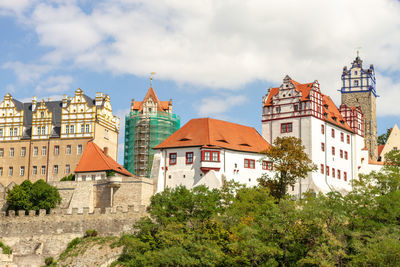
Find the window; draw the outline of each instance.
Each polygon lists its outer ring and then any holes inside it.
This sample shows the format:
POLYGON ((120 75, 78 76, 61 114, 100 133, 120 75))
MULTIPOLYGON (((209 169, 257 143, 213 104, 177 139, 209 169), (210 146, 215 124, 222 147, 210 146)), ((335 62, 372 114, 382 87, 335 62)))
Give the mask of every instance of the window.
POLYGON ((298 105, 296 103, 294 106, 294 111, 298 111, 298 105))
POLYGON ((220 162, 220 152, 218 151, 202 151, 202 161, 220 162))
POLYGON ((71 154, 71 145, 67 145, 66 150, 66 154, 71 154))
POLYGON ((321 145, 321 149, 324 153, 325 149, 325 145, 322 141, 321 145))
POLYGON ((332 146, 332 155, 335 155, 335 147, 332 146))
POLYGON ((20 176, 24 176, 25 171, 25 167, 23 166, 21 166, 20 169, 20 176))
POLYGON ((186 152, 186 164, 192 164, 193 162, 193 152, 186 152))
POLYGON ((321 174, 324 174, 324 164, 321 164, 320 167, 321 174))
POLYGON ((9 167, 9 176, 13 176, 13 167, 9 167))
POLYGON ((325 133, 325 129, 324 125, 321 125, 321 133, 324 134, 325 133))
POLYGON ((46 174, 46 166, 41 166, 41 174, 44 175, 46 174))
POLYGON ((3 174, 3 169, 4 168, 0 167, 0 176, 4 175, 3 174))
POLYGON ((357 75, 358 73, 358 71, 354 71, 354 75, 357 75))
POLYGON ((11 127, 9 130, 10 136, 13 136, 13 129, 11 127))
POLYGON ((4 155, 4 149, 2 148, 0 148, 0 157, 3 157, 4 155))
POLYGON ((70 125, 70 133, 72 133, 73 135, 74 131, 74 125, 70 125))
POLYGON ((47 146, 43 146, 42 149, 42 155, 46 155, 47 153, 47 146))
POLYGON ((273 170, 273 162, 271 161, 262 161, 262 169, 265 170, 273 170))
POLYGON ((393 147, 393 151, 397 151, 399 149, 397 147, 393 147))
POLYGON ((78 145, 77 148, 77 154, 80 154, 78 155, 82 154, 82 145, 78 145))
POLYGON ((0 132, 0 137, 4 136, 3 135, 3 129, 1 127, 0 132))
POLYGON ((18 128, 14 128, 14 136, 18 136, 18 128))
POLYGON ((340 179, 341 179, 341 171, 339 170, 337 170, 337 178, 340 179))
POLYGON ((54 174, 58 174, 58 165, 54 165, 53 172, 54 174))
POLYGON ((347 140, 347 144, 350 144, 350 136, 348 134, 346 138, 347 140))
POLYGON ((332 138, 335 138, 335 131, 336 130, 332 129, 331 134, 332 138))
POLYGON ((347 181, 347 172, 344 172, 344 181, 347 181))
POLYGON ((59 155, 59 146, 57 145, 55 146, 54 147, 54 155, 59 155))
POLYGON ((281 126, 281 133, 287 133, 292 132, 292 123, 282 123, 281 126))
POLYGON ((169 156, 169 165, 176 165, 177 161, 177 153, 170 153, 169 156))
POLYGON ((248 159, 244 159, 244 168, 249 168, 254 169, 255 167, 255 160, 248 159))
POLYGON ((67 164, 65 169, 65 173, 68 174, 70 173, 70 166, 71 165, 67 164))
POLYGON ((22 147, 21 150, 21 157, 25 157, 26 153, 26 147, 22 147))
POLYGON ((340 158, 343 158, 343 150, 340 150, 340 158))
POLYGON ((85 128, 83 127, 85 127, 84 124, 81 124, 81 133, 84 133, 85 128))
POLYGON ((38 154, 38 147, 34 147, 33 154, 35 156, 39 155, 38 154))
POLYGON ((276 107, 276 112, 279 113, 281 112, 281 108, 280 107, 276 107))
POLYGON ((340 138, 343 143, 344 141, 344 133, 340 133, 340 138))
POLYGON ((332 168, 332 177, 335 178, 335 168, 332 168))
POLYGON ((329 176, 329 166, 326 166, 326 175, 329 176))
POLYGON ((46 127, 42 127, 42 135, 45 135, 46 133, 46 127))
POLYGON ((89 124, 86 124, 86 133, 89 133, 90 127, 89 129, 89 124))
POLYGON ((67 135, 69 132, 69 125, 66 125, 66 131, 65 131, 67 135))
POLYGON ((96 179, 95 180, 96 176, 97 175, 91 175, 91 180, 95 181, 96 179))
POLYGON ((104 131, 104 137, 105 139, 109 139, 108 132, 108 131, 106 128, 104 131))
POLYGON ((32 174, 35 175, 37 175, 37 166, 33 166, 32 174))
POLYGON ((359 81, 358 80, 354 80, 354 86, 358 86, 359 85, 359 81))
POLYGON ((10 157, 14 157, 14 148, 10 148, 10 157))
POLYGON ((345 150, 344 155, 344 156, 347 161, 348 157, 348 152, 346 151, 345 150))

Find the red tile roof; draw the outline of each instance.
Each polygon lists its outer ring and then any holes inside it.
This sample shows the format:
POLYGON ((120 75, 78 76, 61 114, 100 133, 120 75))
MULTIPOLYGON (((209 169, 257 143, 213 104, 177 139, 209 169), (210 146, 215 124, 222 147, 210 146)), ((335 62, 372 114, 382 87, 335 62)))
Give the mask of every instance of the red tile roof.
POLYGON ((147 99, 151 97, 153 100, 153 101, 157 103, 157 107, 158 111, 167 111, 169 107, 169 101, 160 101, 157 96, 153 88, 151 87, 150 87, 143 101, 135 101, 134 104, 133 110, 135 110, 142 111, 143 107, 143 103, 147 101, 147 99))
POLYGON ((75 173, 85 172, 108 171, 114 171, 129 177, 134 176, 109 156, 105 155, 103 151, 93 142, 88 142, 86 146, 82 156, 75 170, 75 173))
MULTIPOLYGON (((330 97, 323 94, 321 94, 323 98, 323 113, 327 113, 327 117, 324 117, 324 120, 345 129, 349 131, 353 132, 350 126, 345 121, 337 107, 331 99, 330 97), (342 120, 345 123, 341 123, 342 120), (327 105, 327 108, 324 106, 327 105)), ((309 83, 301 84, 291 79, 291 83, 295 86, 296 91, 301 92, 301 97, 300 101, 305 101, 309 100, 309 93, 313 86, 313 83, 309 83)), ((272 97, 278 94, 280 87, 271 88, 264 106, 268 106, 272 105, 272 97)))
POLYGON ((380 156, 385 145, 378 145, 378 156, 380 156))
POLYGON ((240 151, 253 152, 260 152, 265 150, 271 146, 254 128, 242 125, 220 120, 209 118, 201 118, 199 119, 192 119, 181 128, 156 147, 154 149, 178 147, 191 147, 196 146, 213 148, 223 148, 240 151))

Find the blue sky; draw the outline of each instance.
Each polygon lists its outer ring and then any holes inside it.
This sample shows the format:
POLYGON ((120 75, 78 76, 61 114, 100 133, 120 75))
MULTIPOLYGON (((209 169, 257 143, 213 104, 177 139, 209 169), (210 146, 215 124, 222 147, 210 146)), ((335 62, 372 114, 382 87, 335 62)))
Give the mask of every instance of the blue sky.
POLYGON ((56 99, 65 94, 72 95, 77 88, 82 88, 87 95, 94 96, 98 90, 111 95, 113 110, 121 119, 119 163, 123 160, 124 115, 128 112, 131 99, 142 100, 149 86, 149 72, 157 72, 152 85, 161 100, 173 99, 173 111, 180 116, 183 124, 192 118, 213 117, 252 126, 261 132, 261 99, 269 87, 279 86, 286 73, 299 82, 319 81, 323 93, 330 95, 338 105, 341 70, 345 65, 349 66, 359 49, 366 69, 373 63, 377 74, 377 91, 378 133, 382 133, 399 121, 400 109, 398 102, 400 98, 400 3, 393 0, 373 0, 335 1, 313 0, 298 1, 290 0, 277 1, 201 0, 186 1, 168 0, 141 1, 131 0, 98 1, 80 0, 63 1, 57 0, 0 0, 0 89, 3 96, 7 91, 20 100, 29 100, 33 96, 56 99))

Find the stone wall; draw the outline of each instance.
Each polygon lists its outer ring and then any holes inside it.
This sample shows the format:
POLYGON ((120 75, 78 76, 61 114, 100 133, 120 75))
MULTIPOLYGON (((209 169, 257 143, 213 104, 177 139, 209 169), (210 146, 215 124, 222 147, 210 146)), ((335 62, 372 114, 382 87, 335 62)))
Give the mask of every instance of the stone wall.
POLYGON ((51 211, 50 214, 46 214, 45 210, 41 210, 37 216, 34 211, 30 211, 26 216, 24 211, 19 211, 17 216, 14 211, 10 211, 8 217, 4 211, 0 213, 0 233, 1 241, 12 248, 13 252, 13 263, 19 266, 39 266, 44 264, 44 259, 51 256, 56 257, 65 249, 67 245, 73 238, 83 236, 86 230, 91 229, 96 229, 101 236, 112 235, 119 235, 125 232, 129 232, 133 230, 133 224, 141 217, 146 215, 145 205, 135 206, 110 208, 106 207, 103 213, 100 208, 95 208, 93 212, 89 214, 89 208, 84 208, 80 214, 77 209, 56 209, 51 211))

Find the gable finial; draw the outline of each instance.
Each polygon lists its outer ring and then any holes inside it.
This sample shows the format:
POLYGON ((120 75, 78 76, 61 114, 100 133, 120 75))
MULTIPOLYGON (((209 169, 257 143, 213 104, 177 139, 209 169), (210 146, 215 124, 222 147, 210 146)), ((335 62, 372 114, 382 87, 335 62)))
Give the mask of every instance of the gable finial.
POLYGON ((150 87, 152 87, 152 85, 153 75, 157 74, 155 73, 157 72, 151 72, 150 75, 150 87))
POLYGON ((357 59, 359 56, 360 50, 362 47, 361 46, 356 48, 357 50, 356 51, 357 55, 357 59))

